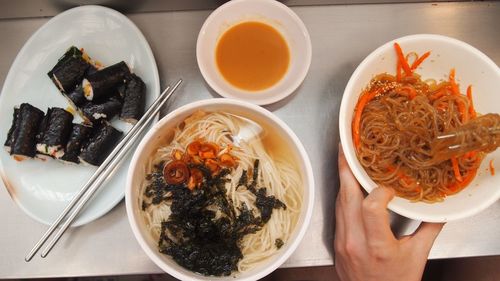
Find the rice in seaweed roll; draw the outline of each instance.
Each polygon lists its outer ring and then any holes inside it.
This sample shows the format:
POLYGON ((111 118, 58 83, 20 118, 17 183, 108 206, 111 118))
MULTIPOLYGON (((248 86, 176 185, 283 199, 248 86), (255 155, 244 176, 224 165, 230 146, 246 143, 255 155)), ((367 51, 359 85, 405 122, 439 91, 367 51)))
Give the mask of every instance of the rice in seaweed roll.
POLYGON ((80 163, 78 156, 80 155, 81 149, 87 142, 90 138, 93 131, 93 127, 83 124, 73 124, 72 130, 68 141, 65 148, 65 154, 59 159, 66 162, 80 163))
POLYGON ((16 160, 23 160, 26 158, 33 158, 36 154, 36 136, 38 132, 38 128, 45 114, 39 109, 27 103, 23 103, 19 108, 15 124, 10 137, 10 154, 13 155, 16 160))
POLYGON ((83 52, 76 47, 72 45, 66 52, 59 60, 52 70, 47 74, 60 91, 62 93, 70 93, 75 89, 77 85, 81 83, 91 64, 83 58, 83 52))
POLYGON ((120 139, 123 133, 110 125, 106 124, 102 124, 102 126, 97 129, 91 138, 83 147, 80 154, 79 158, 82 163, 98 166, 102 163, 111 152, 114 148, 120 139))
POLYGON ((120 88, 120 94, 123 98, 123 105, 120 114, 120 119, 126 122, 134 124, 141 118, 144 113, 145 106, 145 102, 146 86, 142 79, 134 74, 129 76, 129 77, 123 87, 120 88))
POLYGON ((88 75, 83 81, 83 85, 84 95, 87 100, 91 101, 98 100, 102 100, 114 94, 117 87, 124 82, 125 77, 131 74, 129 68, 125 62, 123 61, 120 62, 88 75))
POLYGON ((87 102, 81 109, 83 115, 85 120, 89 122, 94 123, 105 120, 109 120, 113 117, 119 113, 122 106, 121 102, 117 98, 112 98, 102 103, 96 104, 92 102, 87 102))
POLYGON ((59 158, 64 155, 64 150, 72 129, 73 114, 61 108, 53 107, 55 108, 49 108, 42 124, 41 129, 37 137, 38 138, 36 146, 37 151, 42 154, 48 155, 52 157, 59 158))

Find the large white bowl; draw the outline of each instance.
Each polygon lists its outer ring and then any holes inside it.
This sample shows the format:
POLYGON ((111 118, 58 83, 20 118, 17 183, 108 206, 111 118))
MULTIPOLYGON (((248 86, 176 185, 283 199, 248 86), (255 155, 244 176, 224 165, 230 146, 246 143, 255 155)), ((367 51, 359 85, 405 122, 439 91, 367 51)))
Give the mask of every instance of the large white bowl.
MULTIPOLYGON (((475 48, 461 41, 446 36, 422 34, 403 37, 389 42, 378 48, 365 58, 352 75, 345 89, 340 109, 339 124, 340 136, 347 161, 355 176, 368 193, 377 186, 375 182, 371 180, 357 159, 353 143, 351 127, 354 109, 361 92, 376 74, 385 72, 395 74, 396 58, 393 43, 398 42, 405 53, 413 51, 422 54, 427 51, 431 50, 431 56, 417 69, 417 73, 421 74, 423 79, 433 78, 437 80, 443 80, 447 78, 451 68, 456 68, 456 76, 463 94, 468 84, 473 84, 473 95, 475 108, 480 113, 499 112, 500 98, 498 94, 498 85, 500 85, 500 70, 496 64, 484 54, 475 48)), ((487 170, 488 162, 492 159, 500 166, 500 150, 490 154, 484 159, 477 175, 473 182, 458 194, 447 197, 444 202, 431 204, 421 202, 413 203, 405 199, 397 197, 390 202, 389 209, 399 214, 412 219, 431 222, 445 222, 465 218, 478 213, 494 203, 500 198, 500 175, 493 176, 487 170)))
POLYGON ((274 103, 290 95, 302 82, 306 76, 311 62, 312 50, 309 33, 300 18, 287 6, 277 1, 271 0, 235 0, 226 3, 211 13, 203 25, 198 36, 196 52, 198 65, 204 78, 211 88, 223 97, 240 99, 259 105, 274 103), (217 67, 215 60, 215 52, 218 40, 228 29, 238 23, 246 21, 259 21, 270 25, 279 31, 284 37, 288 45, 290 53, 290 64, 284 77, 272 87, 259 91, 246 91, 233 86, 224 79, 217 67))
POLYGON ((300 242, 309 224, 313 208, 314 184, 312 169, 308 155, 297 137, 286 124, 276 117, 270 112, 258 106, 242 101, 226 99, 210 99, 191 103, 175 110, 160 120, 145 136, 134 153, 129 169, 126 188, 126 205, 129 222, 136 238, 143 249, 155 264, 171 275, 182 280, 257 280, 269 274, 283 263, 293 252, 300 242), (282 145, 287 146, 292 156, 296 160, 303 183, 303 205, 299 220, 288 242, 280 249, 279 253, 261 265, 247 272, 236 276, 218 277, 208 277, 195 273, 180 266, 170 257, 160 253, 157 246, 157 242, 152 237, 146 227, 139 203, 139 187, 146 174, 145 168, 147 160, 158 149, 159 145, 164 144, 164 140, 181 121, 198 110, 202 110, 207 112, 222 111, 239 115, 263 124, 265 128, 269 128, 267 133, 274 134, 282 140, 282 145))

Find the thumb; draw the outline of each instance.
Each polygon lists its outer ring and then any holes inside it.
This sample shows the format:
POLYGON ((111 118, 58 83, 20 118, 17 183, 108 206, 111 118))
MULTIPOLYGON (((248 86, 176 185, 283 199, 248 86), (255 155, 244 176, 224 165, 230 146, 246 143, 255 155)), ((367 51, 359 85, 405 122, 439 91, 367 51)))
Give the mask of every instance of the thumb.
POLYGON ((412 236, 411 240, 416 248, 423 251, 428 254, 435 240, 444 226, 444 223, 432 223, 422 222, 419 227, 412 236))

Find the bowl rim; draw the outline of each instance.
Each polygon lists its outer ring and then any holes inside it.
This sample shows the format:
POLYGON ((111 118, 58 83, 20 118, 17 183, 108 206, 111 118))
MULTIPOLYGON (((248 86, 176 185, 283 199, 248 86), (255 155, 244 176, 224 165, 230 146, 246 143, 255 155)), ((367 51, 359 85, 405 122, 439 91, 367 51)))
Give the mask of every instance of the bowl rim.
MULTIPOLYGON (((304 23, 301 19, 291 8, 280 2, 273 0, 234 0, 225 3, 211 13, 204 22, 198 34, 196 46, 196 55, 198 67, 204 79, 211 88, 217 93, 223 97, 234 99, 244 100, 253 104, 262 105, 272 104, 281 100, 292 94, 301 84, 305 80, 311 64, 312 58, 312 45, 309 33, 304 23), (306 52, 303 56, 304 62, 299 67, 300 70, 297 79, 293 80, 285 90, 273 93, 267 93, 259 99, 251 100, 242 96, 238 91, 248 92, 244 90, 238 89, 227 82, 225 82, 236 90, 232 92, 226 91, 220 87, 218 85, 209 73, 208 66, 202 62, 201 57, 203 57, 202 46, 201 42, 212 22, 223 13, 227 13, 227 11, 238 5, 247 2, 251 2, 255 5, 272 6, 284 11, 298 26, 305 39, 306 52)), ((255 93, 256 96, 261 93, 255 93)), ((262 90, 265 91, 271 88, 262 90)))
MULTIPOLYGON (((351 76, 344 90, 339 113, 339 132, 343 150, 348 164, 356 178, 362 187, 369 193, 378 186, 368 177, 363 176, 361 171, 363 169, 352 146, 352 137, 347 135, 348 128, 352 122, 345 120, 347 113, 348 100, 347 95, 359 97, 354 92, 354 88, 359 77, 366 67, 370 63, 387 50, 387 48, 392 48, 393 43, 397 42, 401 44, 412 41, 426 39, 445 42, 463 48, 477 56, 487 65, 493 69, 497 68, 497 72, 500 76, 500 70, 496 64, 486 55, 476 48, 469 44, 454 38, 442 35, 434 34, 414 34, 390 40, 371 52, 357 67, 351 76)), ((472 216, 482 211, 490 206, 500 198, 500 191, 485 199, 481 205, 467 210, 444 216, 440 214, 423 214, 416 211, 409 210, 402 205, 396 204, 392 200, 388 205, 388 209, 398 214, 411 219, 429 222, 447 222, 461 219, 472 216)))
MULTIPOLYGON (((132 192, 132 185, 133 175, 139 164, 138 160, 147 143, 160 132, 165 125, 178 115, 182 114, 213 105, 234 106, 242 107, 251 111, 268 119, 277 126, 284 130, 287 136, 295 147, 299 155, 299 163, 305 166, 303 183, 304 187, 304 192, 308 192, 308 200, 303 202, 303 208, 306 207, 304 218, 302 225, 297 225, 297 236, 286 250, 278 254, 278 258, 271 263, 265 266, 262 270, 244 278, 232 278, 232 280, 257 280, 269 274, 283 264, 297 248, 304 236, 309 226, 314 206, 315 189, 315 185, 312 167, 308 154, 299 139, 291 129, 280 119, 271 112, 261 107, 245 101, 231 99, 215 98, 192 102, 176 109, 165 116, 149 130, 135 150, 129 166, 126 184, 125 197, 127 215, 130 226, 135 237, 143 250, 152 261, 163 270, 169 274, 182 280, 198 280, 198 279, 178 271, 162 261, 158 256, 158 253, 153 251, 149 246, 145 239, 141 234, 138 223, 139 218, 134 211, 131 192, 132 192)), ((218 279, 219 277, 211 277, 209 278, 218 279)))

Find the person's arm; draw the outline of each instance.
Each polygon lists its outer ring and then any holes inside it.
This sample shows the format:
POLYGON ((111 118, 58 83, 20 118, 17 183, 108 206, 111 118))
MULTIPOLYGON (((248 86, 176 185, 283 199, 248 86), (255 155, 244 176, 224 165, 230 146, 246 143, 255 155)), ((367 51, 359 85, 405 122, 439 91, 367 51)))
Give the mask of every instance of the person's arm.
POLYGON ((374 189, 365 199, 359 184, 353 175, 345 159, 342 147, 339 145, 339 156, 338 163, 339 169, 340 187, 336 202, 336 220, 334 245, 335 255, 335 267, 341 281, 417 281, 421 279, 428 255, 434 241, 444 224, 422 223, 414 234, 397 239, 391 231, 387 205, 394 196, 394 190, 381 187, 374 189))

